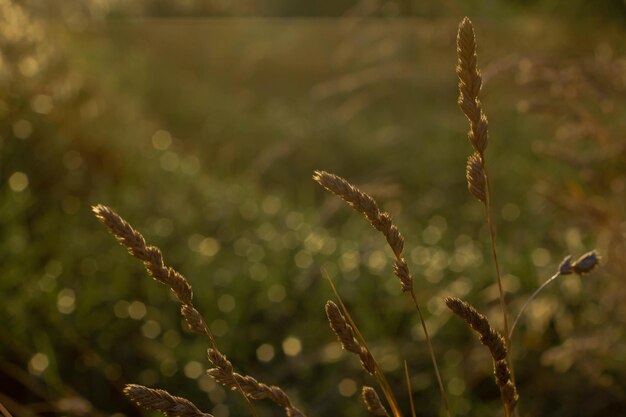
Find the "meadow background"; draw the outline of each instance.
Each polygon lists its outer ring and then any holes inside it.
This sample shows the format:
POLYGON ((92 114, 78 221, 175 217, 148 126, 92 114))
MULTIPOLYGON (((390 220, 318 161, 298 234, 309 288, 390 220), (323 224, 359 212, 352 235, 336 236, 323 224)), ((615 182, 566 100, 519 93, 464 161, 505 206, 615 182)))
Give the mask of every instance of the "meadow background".
MULTIPOLYGON (((308 416, 367 416, 358 396, 360 385, 371 384, 354 357, 343 353, 327 325, 323 307, 332 294, 321 272, 324 268, 333 278, 407 410, 402 361, 409 361, 418 416, 436 416, 440 400, 417 318, 400 290, 384 240, 360 217, 311 181, 312 170, 324 169, 345 177, 372 195, 392 214, 406 238, 406 251, 456 416, 498 416, 502 412, 488 354, 465 326, 445 309, 443 296, 467 297, 499 327, 498 300, 482 208, 466 191, 467 123, 457 105, 455 37, 458 22, 467 14, 474 22, 485 83, 481 99, 490 122, 491 141, 486 155, 493 183, 498 242, 511 316, 537 286, 554 272, 562 258, 598 247, 604 258, 603 268, 586 277, 566 276, 554 283, 533 303, 513 339, 522 416, 622 416, 626 405, 626 259, 626 42, 626 4, 622 1, 354 1, 291 2, 278 0, 255 1, 24 1, 0 0, 0 292, 0 401, 16 416, 142 416, 120 393, 124 383, 138 383, 180 394, 217 417, 248 415, 241 400, 205 376, 207 341, 186 331, 169 290, 148 278, 142 266, 122 249, 89 212, 97 202, 113 207, 164 252, 166 262, 182 272, 194 287, 196 304, 238 370, 284 388, 308 416)), ((260 416, 282 415, 271 403, 257 402, 260 416)))

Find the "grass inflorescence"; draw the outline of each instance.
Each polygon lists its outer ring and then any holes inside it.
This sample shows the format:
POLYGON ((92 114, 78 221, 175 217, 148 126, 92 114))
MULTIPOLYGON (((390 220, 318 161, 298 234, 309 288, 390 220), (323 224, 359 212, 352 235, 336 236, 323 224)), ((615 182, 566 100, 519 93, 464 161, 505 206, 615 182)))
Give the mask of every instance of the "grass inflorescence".
MULTIPOLYGON (((467 159, 466 174, 468 190, 484 207, 499 296, 503 328, 496 329, 487 317, 466 301, 453 297, 447 297, 444 302, 450 310, 478 334, 480 342, 488 349, 492 359, 495 383, 499 390, 505 416, 517 415, 520 397, 515 379, 511 341, 516 325, 529 303, 551 282, 560 276, 590 273, 600 263, 600 256, 593 250, 574 261, 568 255, 559 266, 556 273, 534 292, 519 311, 511 327, 508 321, 508 310, 496 245, 492 192, 485 157, 489 142, 488 120, 479 97, 483 84, 483 79, 477 64, 476 38, 471 21, 466 17, 459 25, 457 37, 457 51, 458 61, 456 69, 459 85, 458 103, 469 122, 468 138, 473 150, 467 159)), ((265 384, 248 375, 237 372, 233 364, 221 350, 215 337, 194 305, 192 287, 183 275, 165 264, 162 253, 157 247, 148 245, 142 235, 120 216, 107 206, 95 205, 93 212, 130 254, 142 262, 151 277, 171 289, 181 303, 181 314, 191 330, 208 338, 210 346, 207 351, 208 360, 212 367, 206 373, 221 385, 239 392, 245 401, 252 416, 257 416, 251 400, 268 399, 283 409, 288 417, 305 417, 280 387, 265 384)), ((442 404, 441 412, 449 417, 453 415, 430 334, 417 295, 415 280, 404 254, 405 240, 389 213, 382 210, 376 200, 342 177, 322 170, 314 171, 313 179, 326 190, 339 197, 364 217, 371 226, 383 235, 391 251, 394 263, 393 272, 399 282, 402 292, 406 294, 414 307, 423 331, 426 348, 429 353, 442 404)), ((326 316, 343 349, 357 356, 363 369, 378 382, 381 398, 375 388, 366 385, 361 388, 361 397, 366 409, 374 416, 401 417, 405 415, 387 378, 373 355, 355 321, 351 315, 331 277, 327 277, 338 303, 328 300, 325 306, 326 316)), ((129 383, 124 390, 128 398, 141 407, 160 412, 168 416, 195 417, 212 417, 191 402, 162 390, 129 383)), ((405 374, 410 403, 410 416, 416 417, 409 369, 405 360, 405 374)))

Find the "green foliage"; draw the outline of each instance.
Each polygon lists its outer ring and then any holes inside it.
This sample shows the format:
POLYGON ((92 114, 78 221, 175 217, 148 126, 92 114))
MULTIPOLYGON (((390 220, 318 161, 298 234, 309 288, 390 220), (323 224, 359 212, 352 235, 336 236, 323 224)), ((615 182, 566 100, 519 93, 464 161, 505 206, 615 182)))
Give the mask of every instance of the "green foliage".
MULTIPOLYGON (((494 313, 498 308, 482 212, 465 189, 466 123, 456 105, 454 41, 456 18, 415 22, 365 21, 352 28, 340 22, 217 21, 213 22, 109 20, 94 28, 91 20, 48 19, 36 8, 21 21, 12 19, 22 37, 8 37, 9 20, 3 21, 0 85, 0 168, 5 186, 0 189, 1 288, 6 303, 0 311, 0 392, 20 404, 48 403, 61 413, 59 400, 82 396, 104 413, 138 414, 118 391, 124 383, 135 382, 167 389, 192 401, 216 415, 246 415, 243 403, 204 377, 206 342, 186 332, 167 290, 147 277, 141 265, 126 255, 92 217, 88 207, 99 202, 109 204, 141 231, 194 286, 196 303, 235 365, 260 380, 287 388, 297 404, 310 415, 347 416, 365 412, 349 387, 367 382, 355 359, 341 355, 324 319, 323 306, 330 293, 319 268, 329 271, 404 403, 402 358, 409 360, 419 415, 435 415, 439 403, 427 353, 409 305, 400 300, 385 242, 360 219, 323 194, 310 179, 313 169, 326 169, 345 176, 376 197, 394 217, 407 240, 406 251, 428 319, 456 415, 497 415, 499 397, 490 380, 491 372, 471 334, 448 322, 442 299, 447 294, 467 296, 494 313)), ((537 179, 563 176, 563 166, 531 153, 531 138, 549 139, 550 133, 536 118, 518 113, 516 105, 530 93, 515 85, 518 56, 564 57, 592 55, 595 42, 612 43, 618 56, 623 31, 600 32, 582 48, 570 50, 578 28, 535 16, 505 25, 483 21, 479 28, 482 66, 490 76, 484 89, 484 106, 491 122, 490 173, 493 177, 499 247, 514 310, 568 252, 594 246, 592 228, 576 228, 577 221, 552 208, 530 188, 537 179)), ((617 358, 592 361, 597 367, 608 370, 609 379, 590 380, 586 369, 546 359, 547 347, 565 345, 572 337, 598 338, 595 300, 603 296, 599 285, 571 278, 557 294, 547 295, 517 339, 522 407, 534 415, 581 416, 603 415, 624 402, 617 358), (598 411, 578 394, 585 390, 597 396, 598 411), (582 402, 578 409, 570 405, 572 393, 582 402)), ((8 2, 1 2, 3 10, 25 10, 8 2)), ((276 410, 260 405, 261 416, 276 410)))

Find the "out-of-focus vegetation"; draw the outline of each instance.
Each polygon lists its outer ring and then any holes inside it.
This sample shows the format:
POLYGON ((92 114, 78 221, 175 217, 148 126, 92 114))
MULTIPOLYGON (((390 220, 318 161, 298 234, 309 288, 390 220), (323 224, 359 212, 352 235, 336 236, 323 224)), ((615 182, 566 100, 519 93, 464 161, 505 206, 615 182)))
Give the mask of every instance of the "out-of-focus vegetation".
MULTIPOLYGON (((0 401, 16 416, 77 415, 140 415, 119 393, 124 383, 135 382, 181 394, 218 417, 248 415, 241 401, 204 376, 206 341, 187 333, 167 290, 148 278, 140 265, 125 253, 90 215, 89 206, 101 202, 113 207, 162 249, 168 262, 190 278, 198 306, 235 366, 265 382, 282 385, 309 416, 364 416, 356 388, 368 382, 355 359, 342 354, 324 319, 323 304, 331 295, 320 269, 331 274, 399 395, 404 395, 402 359, 409 360, 418 416, 436 416, 439 399, 419 325, 391 273, 390 254, 381 238, 359 217, 317 188, 310 179, 313 169, 327 169, 352 180, 383 203, 407 237, 407 252, 456 415, 499 415, 499 401, 487 357, 468 330, 451 319, 441 300, 448 294, 468 298, 497 323, 497 297, 482 210, 465 189, 466 122, 457 106, 454 42, 458 20, 467 13, 475 20, 485 83, 483 102, 490 121, 491 141, 487 156, 494 188, 498 238, 511 312, 516 312, 530 292, 554 271, 562 257, 598 246, 607 265, 589 277, 564 276, 535 301, 513 339, 522 416, 619 416, 626 405, 625 273, 626 109, 625 7, 623 1, 444 2, 319 2, 137 1, 0 1, 0 206, 1 255, 0 401), (235 16, 331 16, 335 19, 239 19, 235 16), (226 17, 221 19, 184 19, 180 16, 226 17)), ((280 411, 260 402, 260 415, 276 415, 280 411)))

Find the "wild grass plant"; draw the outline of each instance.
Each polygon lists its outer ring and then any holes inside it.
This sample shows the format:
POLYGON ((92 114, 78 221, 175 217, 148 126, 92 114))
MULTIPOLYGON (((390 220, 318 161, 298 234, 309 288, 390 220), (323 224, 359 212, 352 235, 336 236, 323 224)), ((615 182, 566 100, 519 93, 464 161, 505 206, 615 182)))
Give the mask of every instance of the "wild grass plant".
MULTIPOLYGON (((494 379, 501 396, 504 416, 519 415, 520 396, 516 385, 514 369, 515 357, 511 348, 513 332, 527 305, 544 288, 558 277, 575 273, 581 275, 591 272, 599 263, 600 258, 595 251, 588 252, 575 261, 568 255, 558 268, 556 273, 532 294, 509 326, 509 308, 498 256, 493 210, 493 198, 485 155, 488 145, 488 122, 479 97, 483 81, 477 64, 476 41, 471 21, 466 17, 459 25, 457 40, 458 63, 456 70, 459 81, 459 104, 470 125, 468 137, 473 150, 467 161, 466 174, 468 191, 483 205, 484 209, 499 296, 502 327, 499 331, 491 324, 489 319, 468 302, 455 297, 446 297, 445 305, 479 335, 480 342, 487 347, 492 358, 494 379)), ((208 361, 213 367, 207 371, 208 375, 226 388, 239 392, 251 415, 257 415, 253 400, 268 399, 284 410, 288 417, 305 417, 281 387, 263 383, 237 370, 218 345, 217 339, 194 306, 192 287, 184 276, 165 263, 161 251, 154 246, 149 246, 144 237, 112 209, 103 205, 95 205, 92 211, 132 256, 142 262, 150 276, 171 289, 181 304, 181 314, 190 329, 197 333, 207 337, 210 347, 207 352, 208 361)), ((340 176, 322 170, 314 172, 313 179, 327 190, 338 196, 359 213, 385 238, 393 254, 393 272, 413 305, 420 322, 441 399, 441 413, 449 417, 455 414, 448 401, 446 386, 441 374, 435 351, 418 297, 419 288, 404 256, 405 239, 388 213, 382 210, 373 198, 340 176)), ((375 416, 416 416, 408 367, 405 361, 405 371, 410 402, 410 412, 406 411, 407 407, 400 404, 385 374, 369 348, 364 337, 341 297, 341 284, 335 285, 331 276, 327 278, 338 301, 327 300, 325 308, 330 326, 345 350, 358 356, 363 369, 377 381, 384 403, 374 387, 362 386, 361 396, 366 409, 375 416)), ((162 390, 129 383, 123 390, 127 397, 139 406, 171 416, 211 417, 190 401, 162 390)))

